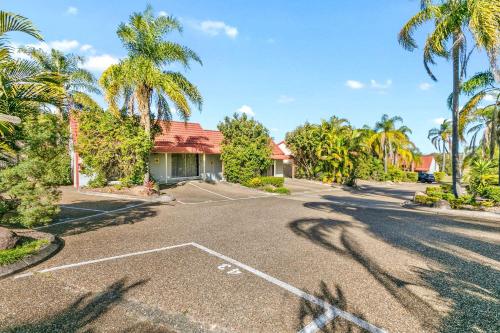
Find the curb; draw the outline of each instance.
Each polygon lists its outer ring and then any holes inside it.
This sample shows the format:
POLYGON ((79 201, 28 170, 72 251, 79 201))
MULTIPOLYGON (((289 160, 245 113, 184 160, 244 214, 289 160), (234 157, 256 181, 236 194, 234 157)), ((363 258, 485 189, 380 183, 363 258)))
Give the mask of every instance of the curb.
POLYGON ((50 243, 41 248, 36 254, 30 255, 12 264, 4 266, 0 266, 0 280, 7 278, 7 277, 22 271, 26 269, 36 265, 50 258, 60 251, 64 245, 64 241, 58 237, 47 233, 43 233, 48 235, 48 239, 50 243))
POLYGON ((437 215, 441 215, 455 217, 473 218, 478 219, 486 220, 496 222, 500 222, 500 214, 482 211, 464 210, 439 209, 418 205, 410 201, 405 201, 402 205, 403 208, 405 208, 425 212, 437 215))
POLYGON ((150 202, 168 202, 175 201, 175 197, 168 195, 161 195, 157 197, 149 199, 145 198, 137 197, 126 195, 107 193, 98 192, 92 191, 83 191, 79 190, 78 193, 80 194, 92 196, 111 197, 109 198, 121 199, 137 201, 150 202))

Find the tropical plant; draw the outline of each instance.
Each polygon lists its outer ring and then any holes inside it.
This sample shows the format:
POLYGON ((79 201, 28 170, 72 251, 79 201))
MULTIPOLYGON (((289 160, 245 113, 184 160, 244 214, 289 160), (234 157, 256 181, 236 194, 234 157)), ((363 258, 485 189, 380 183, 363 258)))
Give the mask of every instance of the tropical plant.
POLYGON ((445 119, 440 125, 439 128, 432 128, 428 133, 428 139, 430 139, 435 148, 442 153, 441 170, 445 171, 446 163, 446 155, 449 151, 449 148, 451 144, 451 136, 452 128, 450 120, 445 119))
MULTIPOLYGON (((129 22, 120 24, 117 33, 124 46, 128 51, 128 57, 122 60, 118 64, 110 66, 101 76, 100 83, 104 90, 106 98, 110 105, 111 112, 118 114, 124 111, 130 114, 134 114, 136 105, 140 116, 141 124, 149 136, 151 132, 151 118, 153 111, 152 106, 154 102, 157 119, 172 119, 172 105, 182 118, 188 119, 191 114, 190 102, 201 110, 202 98, 196 86, 190 82, 181 72, 166 70, 166 66, 179 64, 187 68, 192 60, 201 64, 201 60, 193 50, 174 42, 164 39, 168 34, 175 31, 182 32, 182 27, 179 21, 171 16, 161 16, 155 17, 151 6, 148 6, 144 12, 134 13, 130 16, 129 22), (123 99, 125 107, 120 110, 118 103, 119 98, 123 99)), ((147 168, 144 177, 144 182, 149 181, 149 168, 147 168)))
POLYGON ((218 123, 218 129, 222 132, 223 136, 221 157, 224 167, 224 176, 227 181, 239 183, 247 183, 251 179, 259 176, 267 170, 272 163, 271 158, 271 140, 268 130, 260 123, 252 118, 248 118, 246 114, 234 114, 233 117, 226 117, 223 122, 218 123))
POLYGON ((472 163, 468 177, 469 181, 469 187, 471 194, 476 195, 481 195, 484 189, 489 186, 498 182, 497 176, 495 173, 496 166, 494 161, 481 159, 477 159, 472 163))
POLYGON ((401 117, 398 116, 390 117, 386 114, 384 114, 381 119, 375 125, 374 130, 369 140, 369 144, 372 145, 373 149, 376 153, 384 162, 384 172, 388 173, 388 163, 389 157, 393 156, 393 164, 397 164, 397 155, 403 158, 409 165, 412 161, 413 156, 412 153, 412 145, 407 134, 412 132, 408 127, 404 126, 397 128, 396 124, 403 121, 401 117))
POLYGON ((477 0, 444 0, 440 1, 422 0, 420 11, 407 21, 400 32, 398 40, 401 45, 408 50, 412 51, 418 47, 413 37, 415 30, 426 22, 431 21, 434 25, 434 29, 427 37, 423 51, 424 66, 431 79, 437 80, 429 65, 435 64, 435 56, 447 58, 451 56, 453 68, 452 121, 452 180, 454 194, 457 198, 461 194, 459 162, 459 98, 461 82, 466 73, 466 65, 470 55, 467 49, 467 29, 473 38, 475 46, 480 49, 485 49, 490 59, 492 72, 496 73, 496 57, 500 40, 500 5, 499 1, 477 0), (451 54, 445 45, 451 41, 451 54))
POLYGON ((81 56, 70 54, 65 54, 58 50, 52 49, 48 52, 34 47, 24 47, 19 50, 29 56, 34 62, 38 68, 38 71, 43 72, 56 73, 60 78, 60 83, 64 96, 60 105, 57 105, 56 110, 60 116, 66 115, 73 109, 82 109, 84 105, 95 107, 96 103, 88 93, 99 94, 100 90, 96 86, 96 79, 92 73, 80 67, 85 59, 81 56))

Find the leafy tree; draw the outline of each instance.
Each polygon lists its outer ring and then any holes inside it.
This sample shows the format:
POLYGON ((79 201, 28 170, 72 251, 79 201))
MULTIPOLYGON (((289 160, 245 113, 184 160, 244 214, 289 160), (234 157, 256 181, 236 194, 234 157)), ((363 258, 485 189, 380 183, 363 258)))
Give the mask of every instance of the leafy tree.
POLYGON ((454 194, 457 198, 461 194, 459 162, 459 98, 461 81, 466 72, 466 65, 469 55, 466 49, 467 30, 469 30, 474 40, 474 44, 480 49, 484 49, 489 56, 492 72, 496 73, 496 56, 500 42, 500 5, 499 1, 479 0, 445 0, 441 1, 423 0, 421 4, 421 10, 411 18, 403 27, 399 34, 399 42, 405 48, 411 51, 418 47, 412 33, 425 22, 432 21, 435 29, 427 36, 423 52, 425 69, 431 78, 437 80, 429 66, 435 63, 434 57, 443 57, 447 59, 451 56, 453 67, 452 121, 452 167, 453 189, 454 194), (446 45, 451 42, 451 54, 446 45))
POLYGON ((47 173, 51 171, 45 160, 38 158, 30 158, 22 161, 13 167, 0 171, 0 192, 3 196, 2 201, 6 202, 8 207, 7 211, 0 214, 0 222, 5 223, 33 227, 50 223, 55 215, 59 212, 59 208, 56 204, 60 198, 60 192, 54 184, 52 184, 47 173))
POLYGON ((150 137, 139 124, 138 119, 122 116, 117 116, 112 113, 97 109, 73 113, 78 122, 78 142, 76 148, 83 162, 83 172, 96 180, 96 186, 105 185, 110 180, 120 179, 125 184, 137 184, 141 182, 153 144, 150 137))
POLYGON ((262 124, 255 120, 248 118, 246 114, 239 115, 235 113, 232 118, 228 117, 218 124, 218 129, 223 133, 222 152, 221 157, 224 164, 224 175, 227 181, 231 182, 244 183, 266 171, 271 164, 271 139, 268 131, 262 124))
POLYGON ((316 152, 320 142, 320 130, 318 125, 306 123, 306 124, 300 126, 291 132, 287 132, 285 141, 287 146, 291 151, 296 165, 298 169, 297 174, 306 178, 311 179, 316 178, 318 169, 319 160, 316 152))
MULTIPOLYGON (((110 66, 103 74, 99 81, 104 90, 106 98, 110 105, 111 111, 118 115, 121 111, 118 106, 118 98, 123 98, 125 105, 124 110, 130 114, 134 114, 136 105, 146 134, 150 135, 151 127, 152 103, 156 108, 156 118, 161 119, 172 119, 172 105, 182 118, 188 119, 191 114, 190 102, 201 110, 202 98, 196 86, 190 82, 182 73, 165 69, 167 66, 179 64, 189 69, 190 62, 194 61, 201 64, 201 60, 195 52, 187 47, 165 39, 171 32, 182 31, 182 27, 179 21, 171 16, 154 16, 152 7, 148 6, 144 12, 131 14, 128 24, 122 23, 119 27, 117 33, 124 46, 128 51, 128 57, 124 59, 118 64, 110 66)), ((145 184, 149 179, 149 172, 147 167, 144 178, 145 184)))
POLYGON ((56 73, 60 78, 60 83, 64 96, 60 105, 57 105, 56 111, 60 116, 69 114, 69 111, 73 109, 81 109, 83 105, 95 106, 96 103, 88 93, 100 94, 100 90, 96 86, 96 79, 92 73, 80 67, 85 59, 81 56, 70 54, 65 54, 52 48, 50 52, 46 52, 41 49, 30 47, 21 48, 21 52, 29 55, 34 62, 40 72, 56 73))
POLYGON ((71 179, 70 158, 68 149, 69 135, 67 124, 57 116, 53 114, 41 114, 26 118, 22 125, 23 141, 24 146, 21 152, 23 157, 27 159, 36 159, 43 160, 46 169, 44 180, 47 184, 54 185, 66 185, 71 184, 71 179))
POLYGON ((431 141, 436 149, 442 153, 441 167, 441 171, 445 171, 446 163, 446 154, 448 153, 451 142, 451 134, 452 130, 451 121, 444 119, 439 128, 432 128, 428 133, 428 137, 431 141))

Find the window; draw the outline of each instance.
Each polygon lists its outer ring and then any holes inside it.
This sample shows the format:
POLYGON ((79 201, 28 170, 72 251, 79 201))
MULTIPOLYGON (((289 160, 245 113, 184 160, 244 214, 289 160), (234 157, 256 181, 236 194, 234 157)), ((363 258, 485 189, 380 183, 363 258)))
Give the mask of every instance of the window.
POLYGON ((190 177, 194 177, 199 176, 199 154, 171 154, 172 166, 172 177, 175 178, 190 177))

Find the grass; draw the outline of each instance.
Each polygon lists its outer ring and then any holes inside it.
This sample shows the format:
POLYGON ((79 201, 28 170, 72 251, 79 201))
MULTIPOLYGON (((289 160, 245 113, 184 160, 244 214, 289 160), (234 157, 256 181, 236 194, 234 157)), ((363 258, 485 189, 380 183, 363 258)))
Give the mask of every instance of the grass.
POLYGON ((48 240, 36 240, 28 238, 20 239, 20 243, 15 247, 11 249, 3 250, 0 251, 0 266, 11 264, 22 259, 27 256, 38 252, 43 245, 48 244, 48 240))

